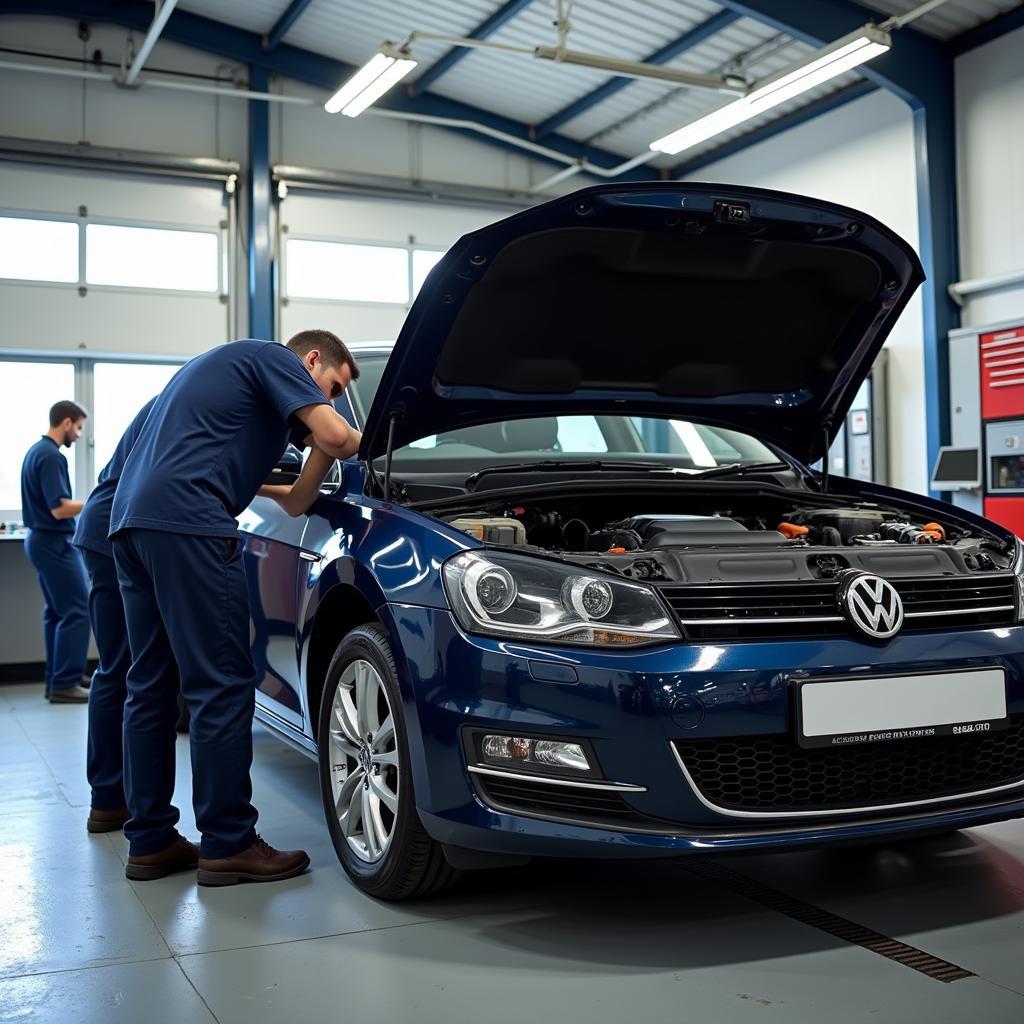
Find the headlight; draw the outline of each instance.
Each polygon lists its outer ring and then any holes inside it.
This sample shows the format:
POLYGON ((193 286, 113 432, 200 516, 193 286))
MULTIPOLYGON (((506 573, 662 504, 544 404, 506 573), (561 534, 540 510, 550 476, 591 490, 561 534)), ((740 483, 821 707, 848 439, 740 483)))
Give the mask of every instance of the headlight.
POLYGON ((473 633, 564 643, 619 647, 677 639, 680 635, 655 592, 650 587, 551 561, 487 550, 461 552, 443 565, 444 581, 453 612, 463 628, 473 633))

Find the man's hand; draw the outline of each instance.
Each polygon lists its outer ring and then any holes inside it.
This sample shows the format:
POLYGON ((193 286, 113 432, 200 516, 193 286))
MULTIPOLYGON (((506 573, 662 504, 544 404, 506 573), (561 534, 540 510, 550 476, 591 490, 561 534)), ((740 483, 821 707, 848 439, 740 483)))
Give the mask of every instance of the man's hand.
POLYGON ((81 501, 75 501, 62 497, 60 506, 50 510, 52 516, 57 520, 63 520, 73 518, 81 513, 84 503, 81 501))
POLYGON ((290 485, 264 485, 256 492, 259 496, 273 498, 289 516, 297 517, 307 512, 319 495, 319 489, 334 462, 334 458, 314 444, 296 482, 290 485))
POLYGON ((295 414, 310 430, 315 446, 333 458, 346 459, 354 455, 358 450, 361 438, 361 434, 350 427, 343 417, 329 404, 317 404, 299 408, 295 414))

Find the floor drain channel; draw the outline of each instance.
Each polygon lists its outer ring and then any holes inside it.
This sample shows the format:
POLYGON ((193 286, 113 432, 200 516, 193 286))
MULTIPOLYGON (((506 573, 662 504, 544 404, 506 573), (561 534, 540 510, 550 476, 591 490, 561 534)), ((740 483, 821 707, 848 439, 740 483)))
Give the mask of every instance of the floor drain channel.
POLYGON ((686 870, 705 879, 719 884, 768 908, 850 943, 855 944, 935 979, 947 983, 976 976, 966 969, 817 907, 799 900, 728 868, 710 863, 686 865, 686 870))

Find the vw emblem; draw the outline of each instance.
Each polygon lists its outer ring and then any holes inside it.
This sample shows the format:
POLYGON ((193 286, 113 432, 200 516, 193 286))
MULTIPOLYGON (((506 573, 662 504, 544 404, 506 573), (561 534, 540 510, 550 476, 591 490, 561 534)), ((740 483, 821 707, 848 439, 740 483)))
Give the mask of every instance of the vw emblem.
POLYGON ((897 633, 903 623, 904 613, 902 601, 896 589, 885 579, 868 573, 852 570, 843 574, 838 594, 839 607, 849 623, 862 633, 874 639, 888 639, 897 633))

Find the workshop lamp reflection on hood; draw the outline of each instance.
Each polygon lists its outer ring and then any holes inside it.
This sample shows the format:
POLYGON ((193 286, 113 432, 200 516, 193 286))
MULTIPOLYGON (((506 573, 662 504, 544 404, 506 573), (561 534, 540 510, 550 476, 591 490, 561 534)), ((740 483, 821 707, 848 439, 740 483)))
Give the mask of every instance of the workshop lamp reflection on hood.
POLYGON ((747 95, 651 143, 649 148, 670 154, 676 154, 694 146, 846 72, 889 50, 892 44, 889 33, 868 25, 811 54, 809 59, 795 67, 789 67, 755 85, 747 95))
POLYGON ((392 87, 416 67, 418 62, 403 56, 401 51, 392 50, 386 43, 377 54, 336 91, 325 104, 325 110, 329 113, 340 112, 349 117, 356 117, 385 94, 392 87))

